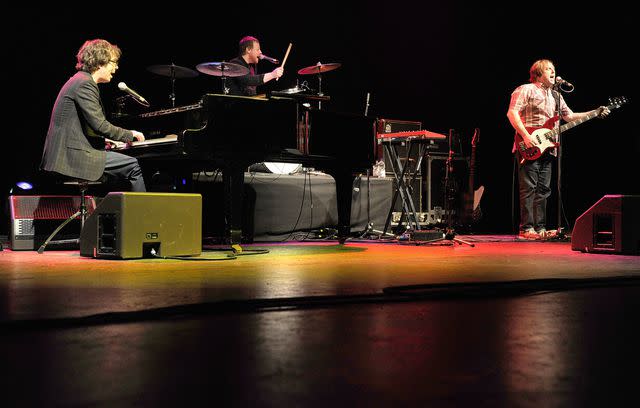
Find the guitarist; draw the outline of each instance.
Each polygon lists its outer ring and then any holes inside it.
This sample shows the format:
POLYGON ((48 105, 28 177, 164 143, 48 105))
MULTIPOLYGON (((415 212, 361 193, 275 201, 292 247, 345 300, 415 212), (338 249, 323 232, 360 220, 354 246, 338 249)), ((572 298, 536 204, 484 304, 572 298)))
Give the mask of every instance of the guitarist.
MULTIPOLYGON (((542 127, 559 112, 562 119, 568 122, 580 119, 597 112, 600 117, 605 117, 609 114, 609 110, 603 106, 595 110, 587 112, 574 113, 567 105, 558 91, 554 90, 556 79, 554 64, 550 60, 542 59, 533 63, 530 69, 530 83, 519 86, 513 91, 507 116, 511 124, 516 131, 516 142, 520 138, 526 148, 532 147, 533 139, 528 129, 542 127), (559 100, 560 109, 555 108, 559 100)), ((536 240, 552 238, 556 235, 556 230, 546 230, 546 208, 547 200, 551 193, 552 164, 557 152, 556 148, 549 149, 536 160, 525 160, 514 142, 513 152, 517 155, 518 163, 520 211, 519 239, 536 240)), ((554 127, 558 126, 559 121, 554 123, 554 127)))

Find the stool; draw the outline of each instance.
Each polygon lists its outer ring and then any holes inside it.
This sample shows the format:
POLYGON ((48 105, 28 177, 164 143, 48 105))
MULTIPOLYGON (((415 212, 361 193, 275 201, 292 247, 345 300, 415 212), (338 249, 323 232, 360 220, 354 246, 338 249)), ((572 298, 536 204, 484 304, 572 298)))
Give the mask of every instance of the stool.
POLYGON ((44 252, 45 248, 48 244, 79 244, 79 239, 61 240, 53 241, 53 239, 58 233, 63 228, 70 222, 81 216, 81 229, 83 228, 88 212, 86 202, 86 192, 90 185, 95 185, 102 184, 103 180, 102 178, 97 181, 90 181, 82 179, 73 179, 62 183, 66 185, 77 185, 80 191, 80 207, 77 212, 72 215, 60 224, 49 236, 39 248, 37 251, 40 255, 44 252))

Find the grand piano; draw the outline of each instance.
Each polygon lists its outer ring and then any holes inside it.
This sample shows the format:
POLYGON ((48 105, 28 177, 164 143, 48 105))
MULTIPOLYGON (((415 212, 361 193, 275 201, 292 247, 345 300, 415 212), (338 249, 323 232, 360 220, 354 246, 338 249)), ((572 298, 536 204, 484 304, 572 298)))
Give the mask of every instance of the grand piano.
POLYGON ((245 171, 250 164, 265 161, 299 163, 325 172, 335 179, 338 210, 338 238, 341 243, 349 236, 352 190, 354 175, 371 167, 375 157, 375 118, 357 115, 309 109, 301 113, 302 105, 298 99, 283 97, 257 98, 206 93, 197 104, 130 116, 121 116, 112 120, 116 125, 144 132, 148 140, 114 148, 122 153, 137 157, 144 169, 165 168, 188 175, 195 171, 221 169, 223 175, 225 219, 225 242, 238 245, 242 239, 242 195, 245 171))

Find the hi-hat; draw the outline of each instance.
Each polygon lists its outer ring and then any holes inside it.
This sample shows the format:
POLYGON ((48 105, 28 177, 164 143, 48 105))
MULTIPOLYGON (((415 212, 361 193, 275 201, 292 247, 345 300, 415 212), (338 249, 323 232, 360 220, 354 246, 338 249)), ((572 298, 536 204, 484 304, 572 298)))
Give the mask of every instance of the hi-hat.
POLYGON ((331 63, 323 64, 319 62, 316 65, 303 68, 298 71, 298 74, 302 75, 306 75, 317 74, 327 72, 339 68, 341 65, 341 63, 331 63))
POLYGON ((147 67, 147 70, 158 75, 176 78, 190 78, 198 76, 198 72, 186 67, 179 66, 172 64, 168 65, 154 65, 147 67))
POLYGON ((196 69, 202 73, 209 75, 217 76, 234 77, 241 76, 249 74, 249 69, 241 65, 233 63, 225 62, 209 62, 205 63, 197 64, 196 69))

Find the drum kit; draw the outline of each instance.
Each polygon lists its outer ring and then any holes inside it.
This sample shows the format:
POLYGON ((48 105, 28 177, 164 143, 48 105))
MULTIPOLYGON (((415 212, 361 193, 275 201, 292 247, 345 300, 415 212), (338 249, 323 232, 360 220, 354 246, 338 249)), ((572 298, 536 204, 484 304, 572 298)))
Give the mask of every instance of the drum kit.
MULTIPOLYGON (((171 89, 170 98, 172 107, 175 107, 175 80, 179 79, 192 78, 198 76, 198 72, 212 76, 220 77, 222 81, 223 94, 228 94, 229 90, 226 86, 226 79, 230 77, 246 76, 250 72, 248 68, 238 64, 223 61, 221 62, 207 62, 196 65, 197 72, 191 69, 186 67, 176 65, 172 63, 167 65, 152 65, 146 68, 148 71, 158 75, 170 78, 171 84, 171 89)), ((323 96, 322 89, 322 74, 336 69, 340 67, 341 63, 324 63, 318 62, 317 64, 297 70, 299 75, 317 75, 318 81, 318 89, 317 96, 323 96)), ((286 89, 279 92, 289 94, 295 94, 309 90, 308 87, 297 87, 286 89)))

